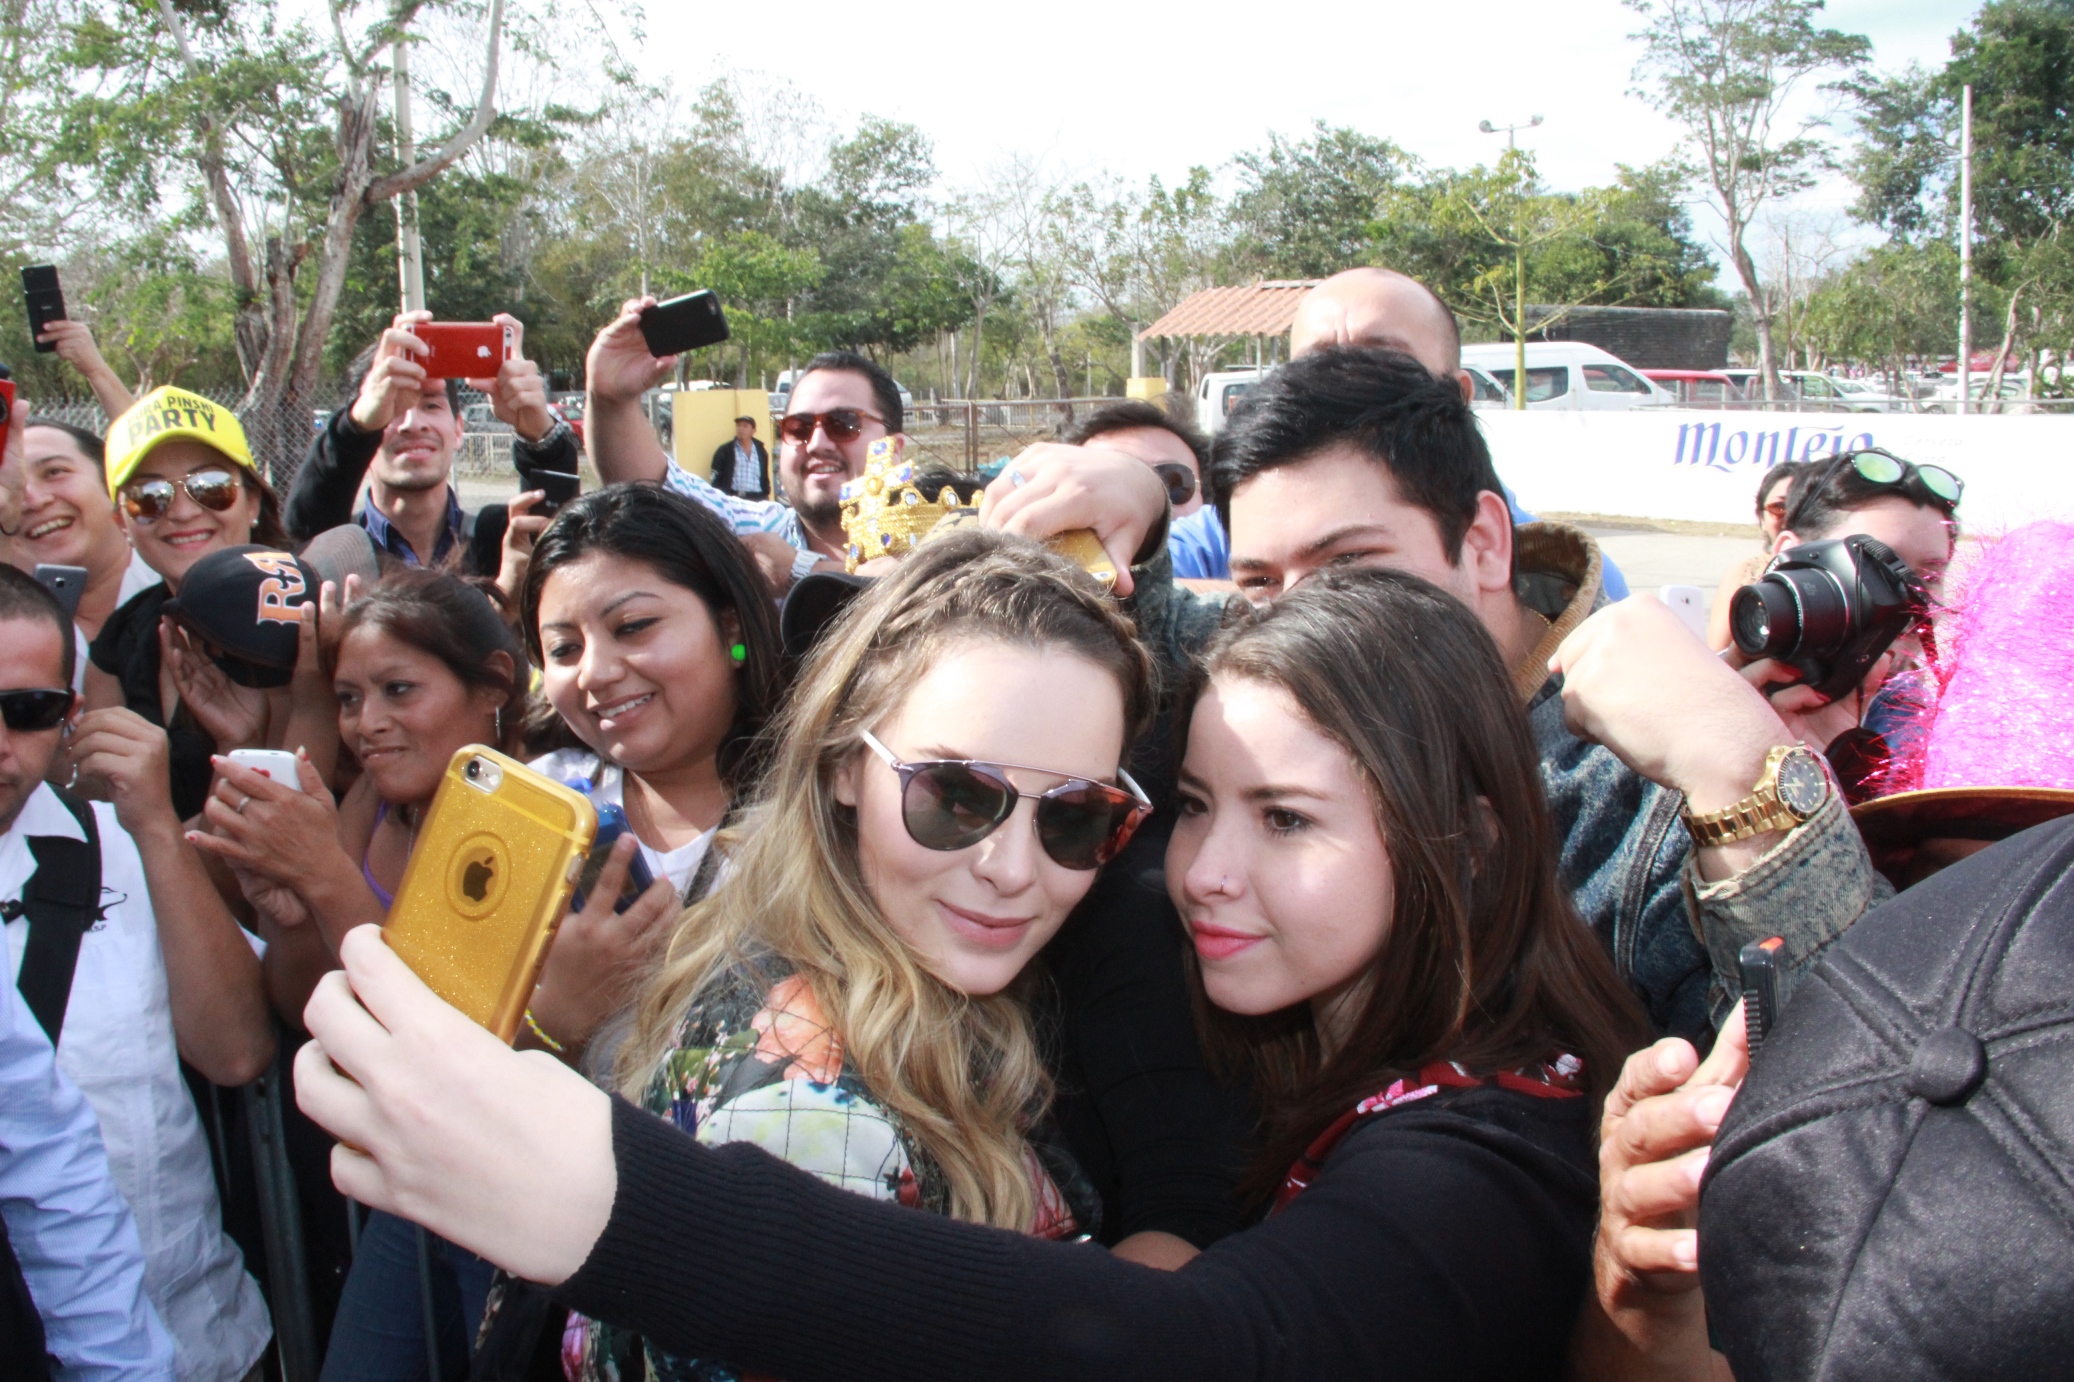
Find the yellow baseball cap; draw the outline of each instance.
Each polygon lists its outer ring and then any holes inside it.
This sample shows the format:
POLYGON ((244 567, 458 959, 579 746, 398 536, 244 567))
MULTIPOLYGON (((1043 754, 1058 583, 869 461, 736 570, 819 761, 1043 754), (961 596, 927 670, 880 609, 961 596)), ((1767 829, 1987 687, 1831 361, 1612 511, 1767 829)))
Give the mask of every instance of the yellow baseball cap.
POLYGON ((202 442, 248 470, 257 471, 242 425, 231 408, 185 390, 163 385, 141 398, 111 424, 107 439, 107 483, 112 498, 154 448, 166 441, 185 438, 202 442))

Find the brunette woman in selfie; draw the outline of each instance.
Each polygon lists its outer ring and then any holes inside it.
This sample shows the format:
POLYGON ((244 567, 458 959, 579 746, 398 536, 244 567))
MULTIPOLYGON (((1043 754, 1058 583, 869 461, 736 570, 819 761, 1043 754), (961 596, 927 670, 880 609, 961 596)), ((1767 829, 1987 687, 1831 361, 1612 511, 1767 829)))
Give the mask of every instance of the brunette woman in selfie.
MULTIPOLYGON (((520 604, 520 626, 541 674, 541 694, 582 746, 550 753, 530 766, 587 794, 597 805, 621 808, 649 873, 684 903, 704 896, 718 867, 712 840, 754 771, 750 752, 776 700, 780 662, 776 616, 748 553, 719 519, 694 502, 654 485, 622 484, 585 495, 564 508, 535 543, 520 604)), ((551 970, 533 998, 533 1024, 545 1040, 571 1055, 582 1050, 600 1023, 628 1001, 675 912, 656 912, 652 927, 638 935, 619 925, 602 935, 597 963, 551 970)), ((558 940, 558 948, 586 942, 579 931, 558 940)))
POLYGON ((349 937, 344 978, 329 978, 310 1008, 315 1041, 298 1059, 298 1093, 311 1114, 358 1150, 338 1149, 333 1174, 347 1192, 415 1214, 653 1348, 799 1381, 902 1376, 1153 1378, 1556 1378, 1585 1293, 1596 1208, 1594 1131, 1599 1101, 1646 1030, 1630 996, 1561 889, 1531 739, 1496 646, 1460 602, 1412 576, 1378 571, 1319 577, 1218 635, 1185 709, 1184 810, 1169 851, 1168 882, 1194 941, 1213 1038, 1257 1076, 1267 1135, 1250 1181, 1260 1221, 1173 1271, 872 1203, 745 1149, 706 1146, 557 1070, 506 1051, 443 1005, 381 946, 349 937), (496 1206, 545 1196, 556 1208, 515 1230, 496 1206), (803 1301, 840 1329, 770 1326, 803 1301))

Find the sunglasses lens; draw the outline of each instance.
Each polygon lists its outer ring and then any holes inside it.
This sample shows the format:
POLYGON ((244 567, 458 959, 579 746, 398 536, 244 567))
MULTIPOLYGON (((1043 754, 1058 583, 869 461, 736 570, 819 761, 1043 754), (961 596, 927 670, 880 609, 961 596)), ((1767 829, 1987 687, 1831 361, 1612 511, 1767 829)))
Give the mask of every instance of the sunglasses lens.
POLYGON ((1954 505, 1958 503, 1963 487, 1958 478, 1950 472, 1935 466, 1918 466, 1918 473, 1926 489, 1940 499, 1954 505))
POLYGON ((1012 812, 1015 799, 1005 786, 963 764, 941 763, 922 766, 913 774, 903 795, 903 819, 911 838, 926 848, 949 851, 966 848, 984 838, 1012 812))
POLYGON ((153 480, 128 487, 123 492, 124 506, 131 517, 150 522, 163 516, 171 506, 175 487, 168 481, 153 480))
POLYGON ((798 443, 804 443, 810 440, 815 426, 815 416, 811 414, 787 415, 781 419, 778 426, 779 434, 786 440, 798 443))
POLYGON ((73 694, 70 690, 31 689, 0 692, 0 720, 9 731, 26 733, 47 731, 57 728, 72 704, 73 694))
POLYGON ((1039 839, 1049 856, 1063 867, 1082 871, 1094 869, 1111 858, 1129 837, 1121 832, 1129 819, 1132 801, 1094 783, 1083 787, 1064 789, 1041 798, 1036 817, 1039 839))
POLYGON ((1195 495, 1197 487, 1196 476, 1185 467, 1175 464, 1164 464, 1153 467, 1167 488, 1170 502, 1177 505, 1186 503, 1195 495))
POLYGON ((1854 467, 1863 478, 1873 483, 1890 484, 1901 480, 1905 472, 1901 463, 1891 457, 1876 453, 1861 453, 1853 459, 1854 467))
POLYGON ((832 439, 838 441, 849 441, 860 435, 863 424, 862 415, 855 409, 836 409, 820 415, 820 424, 832 439))
POLYGON ((225 511, 236 502, 239 486, 238 478, 227 471, 206 470, 191 474, 186 478, 185 487, 189 497, 202 507, 215 512, 225 511))

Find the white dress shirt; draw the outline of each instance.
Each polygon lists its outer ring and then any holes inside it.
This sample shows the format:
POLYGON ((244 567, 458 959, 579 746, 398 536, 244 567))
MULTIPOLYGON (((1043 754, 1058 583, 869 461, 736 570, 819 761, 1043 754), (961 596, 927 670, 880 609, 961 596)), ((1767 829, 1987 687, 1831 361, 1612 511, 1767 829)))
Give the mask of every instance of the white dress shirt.
MULTIPOLYGON (((174 1340, 179 1382, 239 1382, 262 1355, 272 1331, 259 1287, 245 1271, 238 1248, 224 1235, 210 1156, 197 1112, 179 1070, 165 968, 141 858, 108 803, 94 803, 101 846, 102 902, 106 915, 83 936, 57 1052, 57 1067, 80 1088, 96 1114, 115 1183, 130 1204, 145 1255, 145 1289, 174 1340)), ((47 785, 39 785, 0 842, 0 899, 17 899, 36 867, 28 836, 84 837, 77 821, 47 785)), ((9 984, 17 979, 30 927, 26 917, 5 923, 9 984)))

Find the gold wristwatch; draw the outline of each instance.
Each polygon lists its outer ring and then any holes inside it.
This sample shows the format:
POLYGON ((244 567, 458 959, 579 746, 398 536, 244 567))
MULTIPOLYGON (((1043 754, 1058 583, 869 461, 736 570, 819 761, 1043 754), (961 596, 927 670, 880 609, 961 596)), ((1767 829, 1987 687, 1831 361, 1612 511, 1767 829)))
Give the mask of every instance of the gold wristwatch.
POLYGON ((1684 813, 1685 822, 1696 846, 1711 847, 1731 844, 1773 831, 1792 829, 1817 814, 1828 798, 1831 788, 1820 758, 1804 745, 1780 745, 1768 751, 1760 777, 1750 795, 1728 807, 1704 814, 1684 813))

